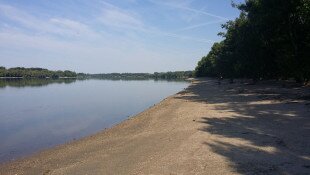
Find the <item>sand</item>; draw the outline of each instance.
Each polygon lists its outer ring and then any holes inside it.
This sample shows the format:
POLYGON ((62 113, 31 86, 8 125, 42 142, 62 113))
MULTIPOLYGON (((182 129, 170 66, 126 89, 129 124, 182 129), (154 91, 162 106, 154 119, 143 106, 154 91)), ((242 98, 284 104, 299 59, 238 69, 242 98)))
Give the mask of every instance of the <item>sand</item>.
POLYGON ((217 83, 217 80, 209 79, 194 80, 186 90, 167 98, 153 107, 111 128, 91 136, 49 149, 19 160, 0 165, 0 174, 106 174, 235 174, 310 174, 310 118, 309 87, 284 87, 280 85, 267 83, 254 85, 247 85, 240 83, 229 84, 228 82, 217 83))

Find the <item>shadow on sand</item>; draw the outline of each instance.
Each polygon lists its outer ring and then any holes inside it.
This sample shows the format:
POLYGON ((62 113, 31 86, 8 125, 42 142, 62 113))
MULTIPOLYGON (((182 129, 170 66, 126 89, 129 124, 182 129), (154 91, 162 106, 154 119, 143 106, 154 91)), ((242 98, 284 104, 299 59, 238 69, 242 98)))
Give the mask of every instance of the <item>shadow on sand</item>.
POLYGON ((191 85, 184 93, 188 93, 191 95, 179 97, 180 98, 201 103, 213 104, 215 109, 220 113, 229 113, 229 116, 218 117, 206 116, 199 121, 205 125, 201 129, 201 131, 224 138, 213 141, 206 140, 204 144, 210 148, 215 153, 225 157, 229 161, 231 166, 237 173, 246 174, 310 174, 310 106, 307 97, 309 97, 309 88, 285 88, 278 85, 259 84, 257 85, 245 85, 242 83, 231 84, 223 82, 220 85, 216 80, 208 79, 204 79, 199 83, 191 85), (241 142, 228 142, 227 139, 238 140, 241 142))

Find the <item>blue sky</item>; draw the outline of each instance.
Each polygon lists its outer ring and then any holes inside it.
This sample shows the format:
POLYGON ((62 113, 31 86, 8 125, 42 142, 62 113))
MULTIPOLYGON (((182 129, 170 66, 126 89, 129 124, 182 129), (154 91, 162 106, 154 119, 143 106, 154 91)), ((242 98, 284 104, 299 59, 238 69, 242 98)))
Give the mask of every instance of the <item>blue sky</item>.
MULTIPOLYGON (((214 42, 222 39, 216 34, 222 30, 220 26, 228 20, 237 18, 239 11, 232 8, 230 0, 26 0, 0 0, 0 65, 7 67, 23 66, 28 67, 42 67, 54 70, 62 70, 66 69, 89 73, 126 72, 154 72, 182 70, 193 70, 201 57, 207 54, 214 42)), ((242 0, 234 0, 239 3, 242 0)))

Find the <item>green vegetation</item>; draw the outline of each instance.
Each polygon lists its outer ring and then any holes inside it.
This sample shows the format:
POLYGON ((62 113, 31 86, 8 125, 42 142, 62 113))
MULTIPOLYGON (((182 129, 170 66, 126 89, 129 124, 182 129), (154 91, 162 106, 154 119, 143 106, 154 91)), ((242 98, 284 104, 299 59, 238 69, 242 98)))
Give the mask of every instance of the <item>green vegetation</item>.
POLYGON ((86 77, 88 78, 103 79, 120 80, 124 79, 131 80, 139 80, 150 79, 151 75, 152 74, 144 73, 107 73, 105 74, 87 74, 86 77))
POLYGON ((63 77, 77 77, 77 74, 74 72, 66 70, 67 71, 52 71, 47 69, 37 68, 27 68, 19 67, 7 69, 4 67, 0 67, 0 77, 10 77, 29 78, 53 78, 55 79, 63 77))
POLYGON ((193 71, 176 71, 174 72, 156 72, 152 75, 154 79, 184 79, 193 77, 193 71))
POLYGON ((193 73, 192 71, 186 71, 166 72, 160 72, 162 73, 155 72, 154 74, 146 73, 116 73, 98 74, 94 74, 76 73, 71 71, 65 70, 67 71, 52 71, 47 69, 39 68, 27 68, 19 67, 7 69, 4 67, 0 67, 0 77, 13 78, 49 78, 56 79, 64 77, 66 77, 84 79, 92 78, 101 79, 108 79, 119 80, 124 79, 129 80, 133 80, 156 79, 184 79, 192 77, 193 73))
POLYGON ((238 78, 252 78, 253 80, 266 79, 286 79, 293 78, 298 82, 306 82, 310 80, 310 0, 246 0, 244 4, 232 5, 238 8, 241 12, 239 17, 221 26, 227 31, 219 34, 225 39, 223 41, 214 44, 208 55, 202 58, 195 70, 196 77, 206 76, 229 78, 229 79, 238 78))
POLYGON ((137 80, 156 79, 184 79, 192 77, 193 73, 193 71, 176 71, 174 72, 155 72, 154 74, 146 73, 117 73, 97 74, 78 74, 78 77, 91 78, 104 79, 123 80, 121 79, 128 80, 137 80))

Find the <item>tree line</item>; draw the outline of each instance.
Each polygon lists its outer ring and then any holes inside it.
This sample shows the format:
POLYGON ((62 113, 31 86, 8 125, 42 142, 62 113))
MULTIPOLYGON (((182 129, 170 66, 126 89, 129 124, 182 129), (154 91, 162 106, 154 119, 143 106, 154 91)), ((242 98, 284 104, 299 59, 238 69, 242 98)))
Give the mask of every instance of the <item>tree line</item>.
POLYGON ((123 80, 121 79, 128 80, 134 80, 157 79, 184 79, 188 78, 193 77, 193 71, 175 71, 173 72, 154 72, 153 74, 151 73, 116 73, 96 74, 78 74, 79 77, 92 78, 106 79, 123 80))
POLYGON ((49 78, 56 79, 64 77, 67 77, 83 79, 91 78, 104 79, 111 79, 118 80, 125 79, 129 80, 148 79, 184 79, 189 78, 193 76, 193 71, 186 71, 164 72, 156 72, 152 74, 150 73, 114 73, 98 74, 94 74, 76 73, 72 71, 67 70, 63 71, 54 71, 42 68, 30 68, 18 67, 6 69, 5 67, 0 67, 0 77, 15 78, 49 78))
POLYGON ((6 69, 5 67, 0 67, 0 77, 8 77, 27 78, 55 78, 53 79, 64 77, 77 77, 77 74, 74 72, 68 70, 62 71, 52 71, 47 69, 39 68, 30 68, 18 67, 6 69))
POLYGON ((199 61, 194 74, 198 77, 206 76, 227 78, 231 79, 238 78, 250 78, 254 80, 267 79, 280 79, 284 80, 293 78, 298 82, 308 82, 310 79, 310 0, 246 0, 245 3, 237 4, 232 5, 239 9, 240 13, 239 17, 221 26, 225 31, 218 34, 224 38, 221 42, 215 43, 212 47, 210 52, 199 61))
POLYGON ((193 71, 176 71, 172 72, 153 72, 155 73, 151 76, 155 79, 184 79, 193 77, 193 71))

